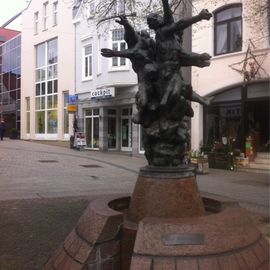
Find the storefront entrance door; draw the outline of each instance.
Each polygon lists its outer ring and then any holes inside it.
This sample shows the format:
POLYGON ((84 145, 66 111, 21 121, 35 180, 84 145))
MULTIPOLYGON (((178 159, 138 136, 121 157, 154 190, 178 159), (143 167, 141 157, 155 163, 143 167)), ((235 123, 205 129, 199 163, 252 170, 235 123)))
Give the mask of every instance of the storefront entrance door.
POLYGON ((131 119, 132 113, 132 108, 124 108, 123 110, 122 108, 121 121, 121 150, 124 151, 131 151, 132 149, 132 123, 131 119))
POLYGON ((87 148, 96 149, 100 148, 99 147, 99 109, 94 109, 92 110, 87 110, 85 116, 85 132, 87 148))
POLYGON ((114 109, 108 109, 108 149, 116 149, 117 145, 117 125, 116 110, 114 109))

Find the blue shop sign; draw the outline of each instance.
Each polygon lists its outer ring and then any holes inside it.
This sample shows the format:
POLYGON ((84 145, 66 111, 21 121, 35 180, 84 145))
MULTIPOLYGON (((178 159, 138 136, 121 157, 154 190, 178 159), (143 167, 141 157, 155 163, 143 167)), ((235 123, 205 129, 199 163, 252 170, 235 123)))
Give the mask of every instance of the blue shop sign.
POLYGON ((71 105, 76 105, 78 102, 78 96, 76 95, 68 95, 68 104, 71 105))

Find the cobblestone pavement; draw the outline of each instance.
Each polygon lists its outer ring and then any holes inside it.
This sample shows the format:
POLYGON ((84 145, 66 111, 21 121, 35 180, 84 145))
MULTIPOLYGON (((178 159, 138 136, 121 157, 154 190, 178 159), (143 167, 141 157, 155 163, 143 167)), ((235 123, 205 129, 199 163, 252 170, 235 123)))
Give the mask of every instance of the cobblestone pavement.
MULTIPOLYGON (((6 140, 0 142, 0 200, 36 198, 64 197, 69 196, 93 196, 116 193, 128 193, 132 192, 137 177, 137 173, 140 167, 146 165, 146 161, 143 157, 131 156, 120 153, 113 152, 105 153, 97 151, 79 151, 63 147, 19 140, 6 140)), ((199 190, 229 197, 238 200, 240 205, 252 211, 263 214, 269 214, 269 174, 262 173, 242 172, 235 172, 220 170, 210 169, 210 173, 206 175, 197 175, 199 190)))

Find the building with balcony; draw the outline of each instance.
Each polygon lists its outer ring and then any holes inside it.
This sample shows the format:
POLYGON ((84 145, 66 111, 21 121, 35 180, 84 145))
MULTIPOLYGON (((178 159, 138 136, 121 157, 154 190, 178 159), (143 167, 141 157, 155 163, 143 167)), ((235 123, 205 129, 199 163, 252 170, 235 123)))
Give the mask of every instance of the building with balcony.
POLYGON ((193 149, 198 149, 203 145, 213 145, 214 141, 231 140, 236 148, 245 151, 245 140, 249 135, 255 139, 256 151, 265 151, 269 142, 269 97, 270 87, 269 83, 270 69, 269 8, 263 9, 263 1, 255 2, 250 0, 238 1, 214 1, 196 0, 194 4, 194 12, 206 7, 214 14, 210 21, 202 21, 198 27, 193 28, 193 51, 209 53, 212 57, 210 67, 201 69, 192 67, 192 82, 194 90, 203 96, 213 97, 211 106, 203 108, 200 104, 193 104, 195 115, 193 119, 191 132, 193 149))

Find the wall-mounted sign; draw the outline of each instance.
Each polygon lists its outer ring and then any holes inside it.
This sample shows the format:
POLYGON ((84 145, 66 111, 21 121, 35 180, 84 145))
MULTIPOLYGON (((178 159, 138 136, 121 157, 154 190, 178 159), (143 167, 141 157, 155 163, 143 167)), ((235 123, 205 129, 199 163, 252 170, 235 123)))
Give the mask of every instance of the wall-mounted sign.
POLYGON ((115 97, 115 88, 111 87, 109 87, 107 88, 98 89, 92 90, 90 92, 90 97, 91 99, 98 98, 104 98, 115 97))
POLYGON ((77 104, 78 100, 78 96, 76 95, 68 95, 68 103, 69 105, 73 105, 77 104))
POLYGON ((68 95, 68 102, 67 109, 69 113, 73 113, 77 112, 78 96, 76 95, 68 95))
POLYGON ((67 108, 69 113, 77 112, 77 104, 68 104, 67 108))

